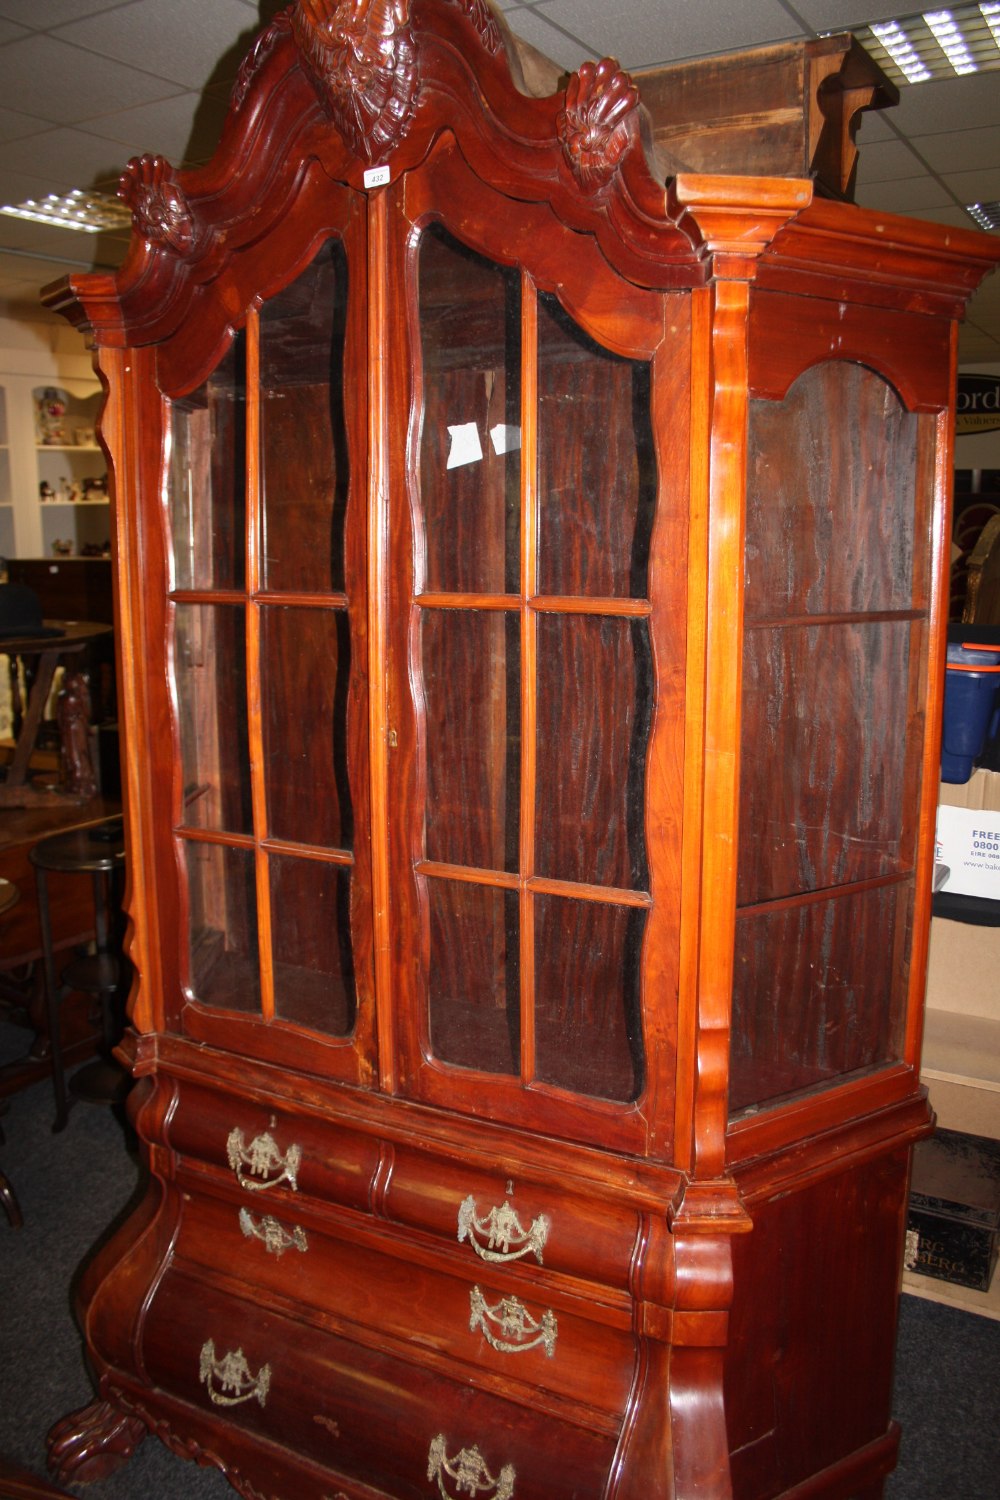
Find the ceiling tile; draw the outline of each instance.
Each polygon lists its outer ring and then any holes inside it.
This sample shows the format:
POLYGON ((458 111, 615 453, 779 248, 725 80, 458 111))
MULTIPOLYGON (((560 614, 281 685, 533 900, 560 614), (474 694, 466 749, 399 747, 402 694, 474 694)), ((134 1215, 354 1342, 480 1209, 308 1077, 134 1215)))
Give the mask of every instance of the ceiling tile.
POLYGON ((861 184, 877 183, 914 176, 920 176, 926 174, 926 167, 907 142, 895 137, 888 140, 870 143, 865 142, 859 154, 857 182, 861 184))
POLYGON ((952 196, 931 176, 909 178, 895 182, 883 182, 859 189, 856 200, 863 206, 891 213, 900 213, 924 216, 927 209, 954 207, 952 196))
POLYGON ((86 131, 116 144, 114 154, 123 166, 128 157, 146 152, 163 155, 174 164, 206 161, 217 145, 227 110, 228 89, 224 98, 190 92, 88 121, 86 131))
POLYGON ((613 55, 627 68, 653 66, 667 61, 723 52, 806 34, 779 0, 746 0, 738 6, 706 3, 702 0, 675 0, 669 7, 660 0, 621 0, 613 7, 604 0, 546 0, 536 8, 541 16, 578 38, 597 55, 613 55))
MULTIPOLYGON (((32 252, 86 266, 94 265, 97 261, 99 236, 36 224, 0 216, 0 248, 23 248, 32 252)), ((49 279, 59 275, 58 266, 49 279)))
POLYGON ((983 128, 940 133, 933 135, 911 137, 911 143, 934 171, 944 172, 975 168, 992 168, 1000 165, 1000 125, 983 128))
POLYGON ((860 115, 855 137, 856 142, 863 152, 870 144, 880 141, 899 139, 899 134, 894 125, 895 108, 891 107, 882 110, 865 110, 860 115))
MULTIPOLYGON (((37 198, 52 190, 54 185, 48 177, 31 172, 29 163, 19 162, 16 167, 0 167, 0 204, 16 206, 29 198, 37 198)), ((10 220, 3 218, 0 222, 0 226, 6 227, 10 220)))
POLYGON ((540 19, 536 12, 522 7, 506 16, 512 31, 561 67, 570 70, 578 69, 580 64, 598 54, 583 46, 578 41, 540 19))
POLYGON ((45 129, 49 123, 43 119, 0 108, 0 142, 22 139, 36 134, 45 129))
POLYGON ((152 68, 156 75, 194 88, 220 76, 233 79, 258 30, 255 17, 240 0, 212 0, 208 6, 201 0, 170 0, 170 26, 164 26, 163 0, 135 0, 119 9, 61 26, 52 33, 61 40, 137 68, 152 68))
POLYGON ((906 134, 921 135, 963 129, 973 123, 981 127, 1000 124, 1000 75, 994 72, 952 79, 933 80, 922 84, 902 86, 900 90, 900 102, 893 112, 894 124, 906 134))
POLYGON ((40 31, 49 29, 55 25, 112 8, 115 0, 58 0, 58 13, 54 16, 52 0, 16 0, 0 0, 0 17, 17 22, 31 30, 40 31))
POLYGON ((60 124, 72 124, 107 113, 109 102, 120 108, 181 92, 178 86, 50 37, 34 35, 0 49, 0 94, 7 108, 31 114, 39 101, 44 101, 45 116, 60 124))
POLYGON ((48 181, 50 190, 93 187, 99 183, 117 179, 121 168, 114 149, 108 141, 82 131, 61 128, 33 136, 30 141, 0 144, 0 169, 7 167, 15 169, 28 156, 34 170, 48 181))
POLYGON ((963 203, 1000 201, 1000 162, 993 168, 942 174, 942 179, 946 185, 963 203))
MULTIPOLYGON (((862 0, 792 0, 794 9, 808 25, 818 32, 845 31, 862 32, 869 22, 888 19, 910 13, 904 0, 896 0, 895 6, 887 0, 869 0, 869 4, 862 0)), ((913 10, 920 8, 914 4, 913 10)))

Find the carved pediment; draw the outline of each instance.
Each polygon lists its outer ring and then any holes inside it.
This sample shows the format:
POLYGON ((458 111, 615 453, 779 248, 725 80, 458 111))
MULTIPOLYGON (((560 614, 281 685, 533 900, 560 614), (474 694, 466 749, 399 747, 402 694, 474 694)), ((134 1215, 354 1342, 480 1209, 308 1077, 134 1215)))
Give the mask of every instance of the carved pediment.
POLYGON ((319 95, 344 142, 358 156, 371 164, 392 150, 405 135, 414 116, 419 85, 417 50, 410 23, 409 0, 300 0, 292 14, 292 32, 319 95))

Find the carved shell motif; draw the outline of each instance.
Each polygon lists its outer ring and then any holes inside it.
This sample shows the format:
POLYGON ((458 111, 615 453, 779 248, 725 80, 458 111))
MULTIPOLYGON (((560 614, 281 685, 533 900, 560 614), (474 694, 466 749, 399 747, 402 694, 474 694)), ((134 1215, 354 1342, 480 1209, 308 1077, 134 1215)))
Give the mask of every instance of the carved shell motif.
POLYGON ((583 189, 593 193, 607 184, 614 175, 637 129, 638 92, 630 76, 620 69, 615 59, 606 58, 595 64, 587 62, 569 80, 566 91, 565 108, 558 114, 557 127, 568 162, 583 189))
POLYGON ((293 32, 300 51, 338 131, 350 149, 370 163, 380 158, 401 141, 412 121, 419 85, 416 47, 409 21, 409 0, 299 0, 292 16, 293 32))
POLYGON ((131 210, 134 227, 143 236, 167 246, 182 256, 188 256, 193 250, 199 237, 197 224, 187 199, 177 181, 173 167, 162 157, 147 154, 129 161, 119 181, 118 195, 131 210))

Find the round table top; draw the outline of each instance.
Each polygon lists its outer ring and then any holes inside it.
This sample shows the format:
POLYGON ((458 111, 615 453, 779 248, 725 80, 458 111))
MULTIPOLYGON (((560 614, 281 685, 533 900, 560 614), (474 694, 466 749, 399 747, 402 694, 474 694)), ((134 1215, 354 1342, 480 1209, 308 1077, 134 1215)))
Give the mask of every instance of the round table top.
POLYGON ((107 623, 76 621, 45 620, 44 625, 61 631, 59 635, 0 636, 0 651, 10 654, 28 654, 50 650, 74 650, 102 636, 112 632, 113 626, 107 623))
POLYGON ((108 872, 124 862, 125 852, 122 821, 119 817, 103 822, 52 835, 39 841, 29 852, 29 860, 33 866, 48 871, 64 873, 108 872))

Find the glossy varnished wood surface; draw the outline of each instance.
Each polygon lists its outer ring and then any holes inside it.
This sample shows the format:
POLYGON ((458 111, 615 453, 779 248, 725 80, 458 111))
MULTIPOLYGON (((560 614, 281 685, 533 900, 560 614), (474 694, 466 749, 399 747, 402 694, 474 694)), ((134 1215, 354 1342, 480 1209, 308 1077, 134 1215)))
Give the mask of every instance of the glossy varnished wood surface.
POLYGON ((512 86, 498 24, 484 5, 400 0, 366 36, 390 107, 342 108, 365 84, 327 30, 331 0, 302 0, 269 27, 243 70, 218 155, 194 174, 148 159, 131 167, 125 185, 139 229, 119 277, 78 278, 51 299, 91 331, 108 396, 102 431, 114 460, 130 864, 134 1118, 152 1172, 142 1204, 86 1273, 80 1303, 101 1399, 57 1429, 52 1450, 64 1478, 101 1477, 152 1427, 184 1455, 218 1463, 241 1494, 419 1498, 463 1449, 524 1500, 771 1500, 783 1492, 876 1495, 895 1448, 887 1392, 908 1147, 929 1118, 916 1076, 935 748, 954 315, 997 253, 992 242, 811 202, 808 180, 686 176, 664 188, 646 161, 631 83, 611 62, 580 69, 564 95, 531 99, 512 86), (519 1323, 513 1303, 559 1330, 554 1349, 498 1350, 477 1321, 477 1293, 519 1323), (181 564, 183 449, 209 507, 196 568, 181 564), (210 1395, 214 1361, 239 1350, 268 1392, 225 1407, 210 1395), (516 430, 519 445, 449 469, 453 425, 516 430), (795 1005, 831 910, 824 1004, 795 1005), (487 1260, 472 1247, 494 1214, 523 1247, 512 1260, 487 1260), (846 383, 881 395, 837 446, 846 383), (245 350, 245 415, 223 390, 245 350), (810 706, 805 730, 773 708, 795 694, 810 706), (762 835, 776 819, 796 830, 769 858, 762 835), (365 168, 385 157, 389 183, 366 188, 365 168))

